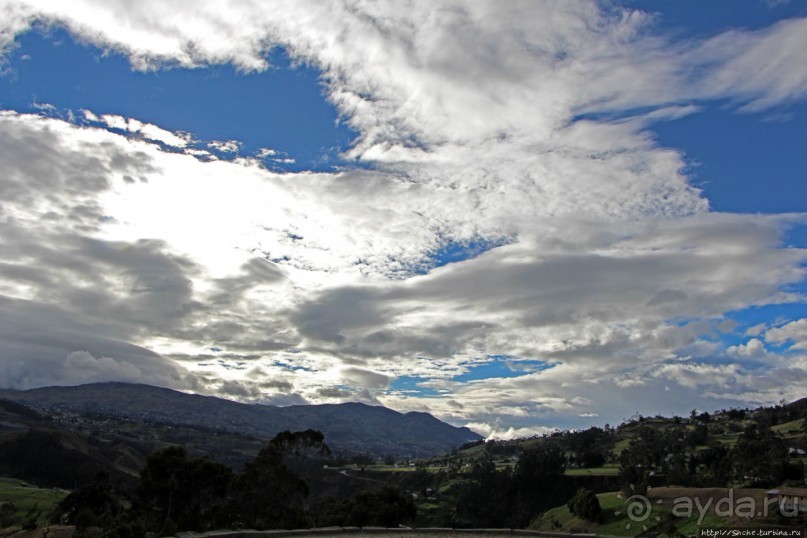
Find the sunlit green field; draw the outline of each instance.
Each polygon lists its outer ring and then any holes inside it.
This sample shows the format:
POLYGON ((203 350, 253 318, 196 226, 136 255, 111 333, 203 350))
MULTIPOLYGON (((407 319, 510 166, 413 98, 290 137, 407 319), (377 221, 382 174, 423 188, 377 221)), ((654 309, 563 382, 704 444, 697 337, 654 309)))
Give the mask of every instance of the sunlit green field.
POLYGON ((616 464, 608 464, 602 467, 582 468, 567 468, 565 472, 566 476, 617 476, 619 473, 619 466, 616 464))
POLYGON ((67 495, 66 491, 44 488, 38 488, 16 479, 6 478, 0 478, 0 505, 11 503, 15 508, 13 512, 9 512, 9 518, 15 522, 21 522, 33 516, 39 526, 48 524, 51 514, 56 504, 67 495))
POLYGON ((643 518, 631 519, 628 513, 628 503, 617 492, 597 494, 602 510, 602 521, 595 523, 583 520, 571 513, 566 506, 553 508, 534 520, 530 529, 548 532, 581 533, 594 533, 600 535, 631 537, 648 532, 673 532, 686 536, 698 535, 698 529, 707 527, 718 528, 723 527, 762 526, 781 523, 775 512, 768 512, 765 508, 765 489, 685 488, 662 487, 653 489, 647 496, 649 510, 643 518), (760 511, 754 519, 749 520, 737 509, 736 513, 721 513, 716 508, 720 499, 734 499, 734 504, 725 504, 721 510, 726 511, 726 507, 739 507, 739 500, 746 502, 751 499, 755 508, 760 511), (695 507, 688 516, 682 516, 680 501, 690 499, 695 507))

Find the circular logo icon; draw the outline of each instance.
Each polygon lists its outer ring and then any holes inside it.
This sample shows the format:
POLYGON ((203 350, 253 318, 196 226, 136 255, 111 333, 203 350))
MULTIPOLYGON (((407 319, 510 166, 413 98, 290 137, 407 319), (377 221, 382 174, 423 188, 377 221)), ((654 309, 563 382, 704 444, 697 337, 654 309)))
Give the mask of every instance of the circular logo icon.
MULTIPOLYGON (((615 515, 618 516, 625 513, 630 521, 625 526, 626 529, 630 529, 633 523, 642 524, 642 530, 647 531, 649 527, 645 524, 652 518, 656 523, 661 520, 660 516, 653 514, 653 505, 648 497, 642 494, 633 494, 625 500, 625 509, 615 511, 615 515)), ((658 499, 655 504, 662 504, 662 500, 658 499)), ((635 486, 631 484, 631 491, 635 491, 635 486)))

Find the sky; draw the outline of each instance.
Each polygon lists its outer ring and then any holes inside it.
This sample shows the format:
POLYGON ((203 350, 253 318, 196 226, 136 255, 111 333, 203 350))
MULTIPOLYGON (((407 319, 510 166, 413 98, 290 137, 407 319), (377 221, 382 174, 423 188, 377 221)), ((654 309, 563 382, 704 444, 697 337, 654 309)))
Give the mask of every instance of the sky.
POLYGON ((307 1, 252 2, 125 0, 0 0, 0 385, 18 389, 106 381, 139 382, 255 403, 283 405, 358 401, 405 411, 420 410, 494 438, 534 435, 558 428, 616 425, 628 417, 775 404, 804 397, 807 378, 807 61, 807 5, 797 0, 644 1, 307 1))

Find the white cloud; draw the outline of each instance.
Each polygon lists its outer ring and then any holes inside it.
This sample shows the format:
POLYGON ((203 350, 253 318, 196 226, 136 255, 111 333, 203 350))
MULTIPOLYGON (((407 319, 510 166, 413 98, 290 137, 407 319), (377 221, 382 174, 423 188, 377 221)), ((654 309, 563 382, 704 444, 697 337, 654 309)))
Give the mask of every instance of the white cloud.
MULTIPOLYGON (((131 375, 138 359, 166 372, 165 383, 187 383, 184 367, 205 387, 252 401, 309 402, 376 399, 399 409, 427 410, 456 421, 472 421, 491 435, 517 435, 527 418, 553 423, 599 415, 606 420, 650 406, 708 403, 750 395, 762 399, 776 395, 770 376, 720 359, 762 359, 766 348, 758 337, 723 351, 713 336, 734 328, 723 318, 728 311, 802 299, 782 290, 804 279, 804 251, 782 247, 782 232, 805 217, 711 214, 701 192, 689 185, 681 152, 658 146, 649 130, 654 123, 697 113, 711 99, 730 99, 750 111, 804 98, 804 19, 787 21, 758 32, 737 31, 684 44, 650 34, 652 17, 632 10, 604 10, 591 2, 493 4, 489 2, 397 3, 277 2, 270 7, 252 3, 77 1, 68 3, 0 1, 0 48, 37 18, 67 27, 83 40, 125 54, 141 69, 229 62, 244 70, 264 69, 266 50, 277 44, 322 70, 327 97, 359 135, 348 156, 375 166, 329 173, 274 174, 251 157, 228 162, 192 146, 191 136, 122 116, 84 111, 85 127, 6 111, 0 116, 2 184, 0 294, 33 312, 40 310, 71 329, 38 366, 3 378, 24 387, 47 381, 35 368, 70 358, 88 371, 131 375), (510 354, 552 361, 554 368, 510 378, 456 381, 490 354, 510 354), (471 260, 434 269, 434 258, 444 247, 474 242, 501 245, 471 260), (436 396, 425 398, 386 390, 395 377, 420 376, 436 396), (294 395, 259 385, 265 379, 281 380, 294 395), (235 359, 198 359, 214 346, 235 359), (165 144, 188 153, 161 152, 165 144)), ((765 343, 791 343, 794 351, 806 340, 797 322, 765 332, 765 343)), ((238 151, 238 141, 213 141, 210 148, 225 152, 238 151)), ((42 334, 44 322, 31 315, 17 322, 42 334)), ((25 343, 6 333, 6 347, 22 355, 25 343)), ((257 158, 279 158, 275 151, 263 149, 257 158)), ((802 368, 775 364, 797 377, 802 368)))
POLYGON ((739 359, 754 359, 763 358, 769 354, 763 343, 757 338, 752 338, 746 343, 728 347, 727 352, 729 356, 739 359))
POLYGON ((743 108, 749 111, 762 110, 778 104, 804 99, 807 94, 807 67, 802 60, 802 52, 807 46, 807 18, 782 21, 769 28, 754 32, 734 31, 719 36, 709 41, 699 52, 718 63, 715 69, 704 81, 706 90, 714 94, 731 96, 744 104, 743 108))
POLYGON ((367 369, 354 367, 348 367, 343 370, 341 374, 344 381, 349 386, 367 389, 383 389, 387 387, 392 379, 391 376, 372 371, 367 369))
POLYGON ((800 319, 791 322, 779 327, 769 329, 765 334, 765 341, 778 345, 791 344, 789 349, 807 351, 807 319, 800 319))
POLYGON ((90 110, 83 109, 79 112, 81 112, 86 121, 97 123, 101 123, 102 119, 90 110))
POLYGON ((260 158, 275 157, 278 153, 278 151, 274 149, 268 148, 260 148, 256 154, 257 157, 260 158))
POLYGON ((738 383, 741 374, 739 365, 735 364, 722 365, 683 363, 671 363, 660 366, 652 375, 673 381, 687 388, 695 388, 704 386, 715 387, 721 387, 738 383))
POLYGON ((163 129, 152 124, 145 123, 138 126, 137 132, 148 140, 160 142, 172 147, 183 148, 187 146, 190 141, 190 137, 186 134, 173 132, 163 129))
POLYGON ((129 123, 127 119, 121 116, 112 114, 104 114, 99 118, 109 127, 115 129, 127 131, 129 130, 129 123))
MULTIPOLYGON (((15 219, 4 223, 3 293, 45 309, 64 304, 99 337, 130 342, 177 360, 198 377, 200 386, 257 401, 292 402, 287 396, 255 385, 256 378, 288 380, 301 403, 373 398, 399 409, 427 410, 454 421, 541 418, 559 425, 563 418, 599 412, 604 420, 635 411, 636 403, 613 403, 613 383, 633 391, 653 388, 656 379, 674 380, 686 388, 726 385, 707 368, 663 366, 654 378, 653 365, 686 354, 711 354, 701 338, 729 326, 720 319, 724 311, 790 299, 778 290, 802 277, 802 251, 779 248, 781 230, 798 218, 705 214, 673 219, 624 222, 586 222, 575 218, 533 219, 535 230, 522 230, 518 242, 498 247, 473 259, 405 279, 390 279, 404 252, 414 263, 435 248, 435 232, 427 223, 478 199, 451 193, 452 203, 422 204, 443 197, 439 186, 398 182, 392 172, 342 172, 334 174, 280 174, 236 163, 203 161, 98 129, 79 127, 57 120, 6 113, 2 118, 5 201, 2 210, 15 219), (490 353, 505 353, 552 361, 554 368, 513 378, 457 382, 449 378, 464 373, 490 353), (189 360, 213 344, 262 367, 262 373, 244 377, 246 370, 228 369, 227 387, 215 380, 224 367, 217 362, 208 367, 189 360), (442 396, 428 399, 384 392, 391 379, 404 374, 446 380, 422 383, 442 396), (704 320, 677 327, 666 320, 680 316, 704 320), (288 370, 272 365, 280 358, 304 370, 288 370), (601 413, 606 401, 616 411, 601 413)), ((112 360, 121 361, 119 348, 75 345, 60 357, 78 349, 112 360)), ((450 213, 459 227, 486 222, 471 210, 450 213)), ((34 381, 15 375, 21 386, 34 381)), ((165 379, 179 379, 177 370, 165 379)))
POLYGON ((177 133, 166 130, 152 124, 144 123, 132 118, 125 118, 121 116, 112 114, 102 114, 100 117, 87 110, 83 110, 82 112, 86 121, 99 122, 111 128, 142 136, 146 140, 163 143, 165 145, 177 148, 186 148, 191 141, 191 137, 185 133, 177 133))
POLYGON ((486 437, 486 441, 499 440, 509 440, 543 435, 551 432, 555 429, 540 426, 534 427, 525 427, 519 428, 511 427, 503 428, 499 425, 487 423, 480 423, 472 422, 465 425, 472 430, 486 437))
POLYGON ((29 28, 34 18, 35 10, 30 6, 22 4, 18 2, 12 2, 2 1, 0 5, 2 9, 2 16, 0 16, 0 65, 5 61, 2 56, 15 46, 15 40, 18 35, 29 28))
POLYGON ((238 153, 240 150, 241 144, 238 140, 233 140, 221 141, 215 140, 208 143, 208 147, 224 153, 238 153))
POLYGON ((135 365, 125 363, 121 361, 106 357, 97 358, 85 351, 79 351, 69 354, 65 361, 65 368, 72 372, 75 379, 82 380, 80 382, 105 381, 138 380, 141 376, 141 372, 135 365))
POLYGON ((746 336, 750 336, 755 337, 762 335, 768 328, 768 323, 761 323, 748 328, 745 332, 746 336))

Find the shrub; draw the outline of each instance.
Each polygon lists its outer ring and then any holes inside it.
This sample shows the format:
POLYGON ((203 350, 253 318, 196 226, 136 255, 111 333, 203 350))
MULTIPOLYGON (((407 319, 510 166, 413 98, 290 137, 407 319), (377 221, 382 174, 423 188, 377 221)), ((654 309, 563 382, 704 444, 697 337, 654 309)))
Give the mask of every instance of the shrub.
POLYGON ((580 488, 576 494, 567 504, 570 512, 585 520, 595 522, 599 521, 602 514, 602 510, 597 497, 593 492, 585 488, 580 488))

